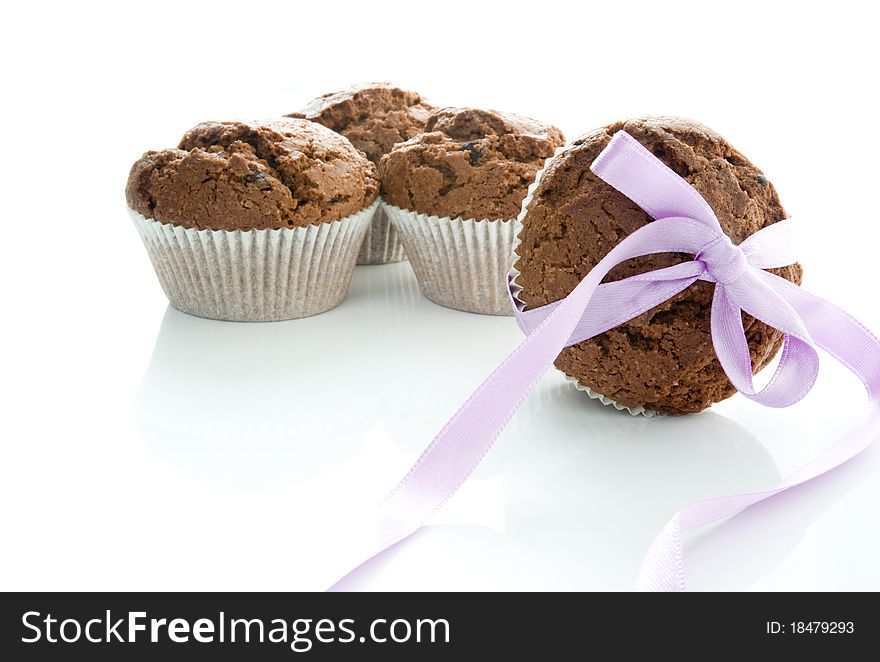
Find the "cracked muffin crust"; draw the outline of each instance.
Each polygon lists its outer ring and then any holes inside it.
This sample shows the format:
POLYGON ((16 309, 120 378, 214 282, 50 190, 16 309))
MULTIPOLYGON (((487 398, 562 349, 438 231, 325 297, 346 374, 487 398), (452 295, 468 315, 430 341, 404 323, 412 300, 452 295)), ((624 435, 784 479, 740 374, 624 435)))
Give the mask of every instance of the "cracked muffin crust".
POLYGON ((400 88, 387 83, 367 83, 317 97, 298 113, 291 113, 286 117, 303 118, 316 122, 346 136, 353 145, 365 153, 368 159, 378 165, 382 156, 390 151, 394 145, 412 138, 423 131, 429 116, 436 109, 418 93, 400 88))
POLYGON ((177 148, 146 152, 132 167, 126 189, 128 206, 148 218, 189 228, 223 230, 288 228, 338 220, 367 207, 378 196, 378 184, 374 166, 342 136, 318 124, 304 120, 287 118, 273 121, 203 122, 186 133, 177 148))
POLYGON ((443 217, 482 220, 510 219, 516 217, 529 186, 544 163, 565 140, 560 130, 532 119, 512 114, 466 108, 445 108, 434 113, 427 121, 425 132, 397 146, 380 161, 379 174, 385 201, 395 206, 425 214, 443 217))
MULTIPOLYGON (((526 212, 516 254, 517 283, 524 288, 519 297, 528 307, 538 307, 563 298, 619 242, 652 219, 633 202, 594 175, 588 168, 617 130, 625 130, 692 185, 707 201, 726 232, 736 245, 755 232, 787 217, 776 191, 761 171, 718 134, 694 121, 665 117, 649 117, 615 123, 581 137, 545 171, 526 212)), ((605 333, 564 349, 555 362, 556 367, 595 391, 627 407, 642 407, 664 413, 681 414, 699 411, 735 393, 715 355, 710 334, 710 310, 714 284, 698 281, 681 293, 640 316, 605 333)), ((745 314, 743 321, 755 373, 768 364, 782 344, 782 333, 745 314)), ((607 282, 693 259, 686 254, 659 254, 629 260, 608 273, 607 282)), ((803 273, 800 264, 770 271, 798 284, 803 273)))

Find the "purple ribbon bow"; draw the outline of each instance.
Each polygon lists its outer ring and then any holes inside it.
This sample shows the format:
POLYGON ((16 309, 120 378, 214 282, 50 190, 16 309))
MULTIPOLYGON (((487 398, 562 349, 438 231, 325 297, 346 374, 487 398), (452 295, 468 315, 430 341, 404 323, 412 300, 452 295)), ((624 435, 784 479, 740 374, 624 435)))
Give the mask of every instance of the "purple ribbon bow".
MULTIPOLYGON (((797 299, 789 293, 800 289, 763 269, 789 265, 796 261, 793 223, 789 218, 760 230, 736 247, 724 233, 714 213, 698 192, 624 131, 618 132, 592 165, 592 172, 635 202, 656 220, 620 244, 593 270, 604 277, 611 268, 631 257, 650 253, 681 252, 696 255, 692 261, 598 286, 566 345, 574 344, 602 333, 655 307, 700 279, 716 283, 712 305, 711 326, 714 349, 732 384, 744 395, 770 407, 785 407, 798 401, 811 389, 818 372, 818 357, 807 327, 796 309, 797 299), (785 346, 775 376, 762 391, 755 391, 749 351, 741 319, 741 310, 785 333, 785 346)), ((514 299, 518 323, 525 333, 530 334, 561 302, 524 312, 514 299)))
POLYGON ((714 213, 699 193, 623 130, 617 133, 591 166, 593 172, 647 211, 655 220, 631 234, 606 255, 563 300, 528 311, 514 298, 516 319, 527 337, 493 372, 454 415, 378 509, 372 538, 357 554, 359 564, 412 534, 459 488, 487 452, 520 404, 563 348, 602 333, 645 312, 701 279, 716 283, 710 316, 714 350, 731 383, 744 395, 770 407, 786 407, 798 401, 813 387, 818 371, 817 347, 821 347, 862 380, 874 405, 866 421, 820 456, 771 490, 715 498, 687 504, 675 514, 652 545, 643 564, 638 587, 644 590, 685 590, 681 533, 733 514, 835 468, 865 449, 880 433, 880 340, 840 308, 765 270, 794 263, 791 220, 781 221, 762 229, 736 247, 723 232, 714 213), (741 310, 784 333, 784 349, 774 376, 762 390, 755 390, 748 347, 742 325, 741 310), (680 252, 695 255, 694 260, 606 284, 600 282, 614 266, 645 254, 680 252))

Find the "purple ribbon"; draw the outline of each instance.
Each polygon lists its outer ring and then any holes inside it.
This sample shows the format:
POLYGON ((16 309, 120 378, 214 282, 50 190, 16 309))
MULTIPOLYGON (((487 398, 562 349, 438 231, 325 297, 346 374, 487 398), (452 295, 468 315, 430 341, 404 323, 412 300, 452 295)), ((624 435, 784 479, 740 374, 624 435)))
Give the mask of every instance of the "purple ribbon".
POLYGON ((645 312, 700 280, 716 283, 710 316, 714 351, 731 382, 743 395, 770 407, 786 407, 798 401, 813 387, 818 371, 817 346, 833 356, 863 381, 873 405, 867 420, 823 454, 771 490, 713 498, 689 504, 677 511, 651 546, 643 564, 638 587, 643 590, 685 590, 681 533, 730 515, 816 477, 844 463, 867 447, 880 433, 880 341, 860 323, 838 307, 763 269, 785 266, 794 262, 791 220, 784 220, 762 229, 736 247, 723 232, 713 211, 699 193, 623 130, 615 135, 590 168, 595 174, 636 203, 656 220, 631 234, 606 255, 563 300, 530 311, 514 299, 518 325, 528 336, 494 371, 451 418, 396 487, 378 507, 372 539, 357 557, 360 564, 412 534, 458 490, 493 444, 518 407, 563 348, 602 333, 645 312), (762 390, 755 390, 749 352, 742 324, 741 310, 784 333, 784 347, 774 376, 762 390), (606 284, 600 282, 614 266, 641 255, 671 252, 693 254, 695 260, 606 284))

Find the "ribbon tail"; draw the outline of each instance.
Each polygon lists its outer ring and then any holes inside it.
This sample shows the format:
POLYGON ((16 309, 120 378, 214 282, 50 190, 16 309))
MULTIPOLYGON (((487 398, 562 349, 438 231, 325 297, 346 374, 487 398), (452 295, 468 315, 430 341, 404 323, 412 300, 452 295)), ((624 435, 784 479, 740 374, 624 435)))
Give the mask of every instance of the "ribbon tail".
POLYGON ((853 458, 873 443, 880 435, 880 407, 875 406, 862 424, 773 489, 757 492, 729 495, 690 503, 676 512, 653 543, 644 560, 636 590, 647 591, 682 591, 686 590, 681 534, 688 531, 736 514, 749 507, 823 475, 839 467, 853 458))
POLYGON ((773 489, 757 492, 731 495, 694 502, 683 507, 675 514, 652 545, 644 561, 637 588, 641 590, 658 591, 685 590, 681 533, 733 515, 751 506, 832 471, 858 455, 880 437, 880 340, 847 313, 831 303, 813 295, 786 280, 766 272, 759 272, 764 283, 773 288, 796 311, 814 342, 843 364, 862 381, 872 401, 872 407, 866 419, 852 431, 773 489))
POLYGON ((665 526, 660 535, 655 539, 645 557, 637 584, 637 590, 655 592, 682 592, 686 590, 686 586, 680 528, 680 516, 677 512, 665 526))
POLYGON ((836 305, 804 290, 791 282, 767 272, 758 272, 761 279, 781 296, 796 312, 809 332, 813 342, 843 364, 861 380, 872 400, 880 402, 880 340, 861 323, 836 305))
POLYGON ((496 369, 478 388, 447 423, 392 492, 379 505, 372 533, 373 539, 358 555, 357 565, 333 585, 338 585, 366 561, 411 535, 458 490, 483 458, 527 395, 553 362, 563 348, 604 275, 593 270, 554 310, 496 369))
MULTIPOLYGON (((478 388, 447 423, 396 487, 380 504, 367 538, 348 553, 351 569, 334 586, 338 585, 368 560, 411 535, 458 490, 492 446, 521 403, 568 342, 606 274, 616 265, 637 256, 653 253, 696 250, 710 235, 703 224, 688 218, 666 218, 648 224, 633 233, 608 253, 496 369, 478 388)), ((672 288, 683 288, 702 270, 701 266, 684 264, 675 271, 679 279, 672 288)), ((667 285, 658 282, 638 291, 655 298, 667 285)), ((638 278, 650 280, 650 273, 638 278)))

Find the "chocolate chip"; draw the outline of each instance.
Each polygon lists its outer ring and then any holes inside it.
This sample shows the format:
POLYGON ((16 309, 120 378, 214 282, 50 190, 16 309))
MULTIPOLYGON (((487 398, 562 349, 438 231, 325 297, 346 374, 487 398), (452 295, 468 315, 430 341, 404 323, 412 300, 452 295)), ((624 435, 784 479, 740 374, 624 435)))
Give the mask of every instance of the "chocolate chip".
POLYGON ((250 184, 260 181, 266 178, 266 174, 258 171, 250 171, 244 178, 244 182, 250 184))
POLYGON ((757 174, 757 179, 758 183, 762 186, 766 186, 768 182, 767 178, 762 174, 757 174))
POLYGON ((459 150, 462 151, 469 151, 470 155, 469 157, 471 164, 475 164, 484 153, 485 152, 476 146, 476 141, 470 141, 462 144, 459 150))

